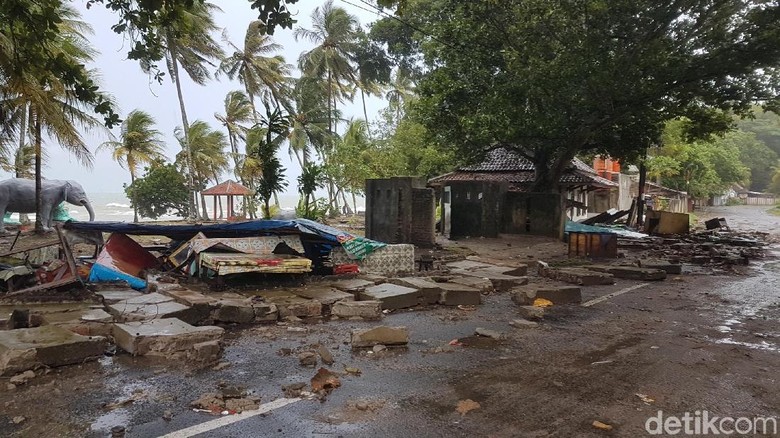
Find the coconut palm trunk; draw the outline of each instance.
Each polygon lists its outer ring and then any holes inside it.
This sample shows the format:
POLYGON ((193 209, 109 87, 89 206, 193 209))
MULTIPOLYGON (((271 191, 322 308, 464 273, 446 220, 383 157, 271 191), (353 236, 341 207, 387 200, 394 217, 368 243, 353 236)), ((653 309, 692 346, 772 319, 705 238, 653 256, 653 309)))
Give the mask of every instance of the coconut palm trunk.
POLYGON ((35 192, 36 214, 35 229, 36 233, 42 234, 44 231, 44 225, 42 221, 42 201, 41 197, 42 183, 42 132, 40 117, 39 115, 33 113, 34 127, 35 166, 35 192))
MULTIPOLYGON (((139 218, 138 219, 137 202, 136 197, 135 190, 133 190, 133 197, 132 201, 134 216, 134 223, 137 223, 139 218)), ((133 186, 135 181, 135 176, 134 171, 130 171, 131 182, 131 186, 133 186)))
POLYGON ((171 55, 173 75, 178 97, 183 126, 185 153, 186 160, 188 188, 190 192, 189 199, 189 219, 197 219, 196 195, 192 165, 193 162, 191 149, 189 145, 189 139, 188 134, 189 126, 183 94, 181 86, 178 63, 176 53, 176 46, 171 44, 169 48, 171 55))

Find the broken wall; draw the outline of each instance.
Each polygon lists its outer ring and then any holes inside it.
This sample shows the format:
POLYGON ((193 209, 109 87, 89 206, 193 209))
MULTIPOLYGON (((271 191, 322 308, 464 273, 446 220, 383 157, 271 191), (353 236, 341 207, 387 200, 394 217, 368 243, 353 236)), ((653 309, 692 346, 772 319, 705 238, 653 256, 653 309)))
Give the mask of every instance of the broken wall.
POLYGON ((501 182, 473 181, 454 181, 449 183, 450 197, 450 237, 478 236, 485 237, 497 237, 501 229, 502 210, 505 197, 509 184, 501 182))
POLYGON ((418 177, 394 177, 385 179, 366 179, 366 209, 365 222, 367 238, 388 243, 410 243, 420 246, 432 246, 434 242, 435 222, 435 198, 433 189, 426 188, 426 178, 418 177))
POLYGON ((562 195, 554 193, 530 193, 510 192, 506 194, 505 206, 503 210, 502 227, 502 232, 513 234, 527 234, 547 236, 563 239, 566 219, 562 195))

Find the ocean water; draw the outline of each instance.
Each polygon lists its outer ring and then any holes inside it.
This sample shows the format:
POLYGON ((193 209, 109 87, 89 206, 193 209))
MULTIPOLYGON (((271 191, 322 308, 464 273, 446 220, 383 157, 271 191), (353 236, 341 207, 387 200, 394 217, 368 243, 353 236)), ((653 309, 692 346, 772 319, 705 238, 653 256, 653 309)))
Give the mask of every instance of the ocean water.
MULTIPOLYGON (((124 193, 87 193, 95 213, 95 220, 103 221, 133 222, 133 210, 129 200, 124 193)), ((279 203, 282 210, 288 212, 294 211, 299 199, 299 195, 286 193, 279 196, 279 203)), ((87 210, 82 207, 65 203, 68 212, 74 219, 85 221, 89 218, 87 210)), ((206 208, 209 213, 209 217, 213 217, 213 197, 206 197, 206 208)), ((164 215, 156 220, 177 220, 182 218, 175 215, 164 215)), ((359 211, 363 209, 364 200, 362 197, 356 200, 359 211)), ((227 210, 226 200, 222 197, 222 204, 223 212, 227 210)), ((237 198, 238 204, 235 208, 236 212, 241 210, 240 203, 237 198)), ((13 213, 11 219, 18 220, 18 214, 13 213)), ((139 218, 140 221, 150 221, 153 219, 139 218)), ((33 221, 35 215, 28 215, 33 221)))

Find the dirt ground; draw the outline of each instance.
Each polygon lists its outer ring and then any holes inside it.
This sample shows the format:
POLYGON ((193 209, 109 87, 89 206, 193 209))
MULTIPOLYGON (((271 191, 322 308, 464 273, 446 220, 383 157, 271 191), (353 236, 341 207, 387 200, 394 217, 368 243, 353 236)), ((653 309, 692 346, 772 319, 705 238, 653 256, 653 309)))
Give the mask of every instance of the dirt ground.
MULTIPOLYGON (((491 294, 474 310, 438 306, 393 312, 385 316, 382 324, 408 327, 412 337, 408 347, 380 352, 352 351, 348 344, 350 329, 376 326, 372 322, 314 320, 297 324, 230 328, 224 359, 230 365, 223 369, 189 370, 184 365, 122 355, 108 356, 95 363, 47 370, 25 385, 9 391, 0 379, 0 436, 108 436, 111 426, 123 425, 131 437, 159 436, 215 418, 205 413, 192 412, 188 404, 221 384, 243 385, 267 403, 282 396, 281 385, 308 381, 317 369, 300 367, 296 355, 318 343, 330 349, 337 362, 329 368, 341 373, 342 384, 323 401, 306 400, 197 435, 205 437, 264 436, 476 436, 497 437, 646 436, 645 422, 660 411, 666 416, 706 410, 713 416, 780 417, 780 385, 776 371, 780 361, 780 264, 776 245, 773 258, 755 261, 740 275, 685 266, 683 274, 642 286, 591 306, 553 306, 537 328, 517 329, 507 324, 519 315, 507 292, 491 294), (506 338, 498 341, 473 335, 478 326, 504 333, 506 338), (594 420, 610 426, 611 431, 593 427, 594 420), (457 411, 458 403, 475 409, 457 411), (346 368, 359 368, 359 374, 345 372, 346 368), (112 410, 116 402, 134 400, 112 410), (14 417, 25 417, 21 424, 13 424, 14 417), (161 418, 169 410, 172 420, 161 418)), ((504 235, 499 239, 469 239, 441 243, 454 254, 506 265, 565 259, 565 244, 547 239, 504 235)), ((755 207, 726 207, 697 212, 698 218, 725 217, 733 228, 780 234, 780 218, 755 207)), ((584 302, 641 284, 619 279, 615 285, 583 287, 584 302)), ((529 271, 531 282, 544 282, 529 271)), ((637 254, 621 249, 629 260, 637 254)))

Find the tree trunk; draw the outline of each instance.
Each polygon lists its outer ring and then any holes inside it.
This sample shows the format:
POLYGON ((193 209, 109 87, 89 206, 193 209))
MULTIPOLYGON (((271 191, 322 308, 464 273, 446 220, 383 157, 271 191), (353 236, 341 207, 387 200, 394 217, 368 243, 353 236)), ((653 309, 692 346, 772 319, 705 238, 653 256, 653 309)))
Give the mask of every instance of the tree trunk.
POLYGON ((367 135, 370 141, 372 138, 369 120, 367 114, 365 95, 363 88, 360 88, 362 104, 366 126, 367 135))
POLYGON ((644 197, 644 188, 646 181, 646 177, 647 173, 645 164, 644 159, 640 162, 639 171, 638 196, 637 203, 637 225, 641 227, 644 223, 644 208, 645 204, 644 197))
POLYGON ((176 55, 176 49, 175 45, 170 45, 169 50, 170 51, 173 79, 176 87, 180 108, 183 125, 185 155, 187 163, 186 164, 188 171, 188 182, 190 194, 189 199, 190 209, 189 219, 197 219, 196 199, 196 195, 193 172, 193 162, 192 153, 189 142, 189 135, 188 131, 189 127, 183 95, 181 88, 178 63, 176 55))
POLYGON ((202 220, 207 220, 209 219, 205 198, 205 194, 204 196, 202 192, 200 192, 200 197, 202 214, 201 216, 202 220))
POLYGON ((264 197, 264 218, 266 219, 270 219, 271 215, 270 214, 270 197, 266 197, 265 199, 264 197))
POLYGON ((356 214, 358 213, 356 203, 356 196, 354 192, 355 191, 351 192, 353 207, 355 215, 356 214))
POLYGON ((35 199, 36 211, 35 232, 41 235, 44 231, 44 225, 42 221, 42 201, 41 197, 42 183, 41 167, 42 155, 42 140, 40 116, 39 114, 34 114, 34 136, 35 158, 35 199))
POLYGON ((20 128, 19 133, 19 145, 16 153, 14 167, 16 178, 22 178, 25 169, 23 169, 24 164, 24 149, 26 138, 26 134, 28 129, 27 122, 27 104, 21 113, 21 119, 19 124, 20 128))
MULTIPOLYGON (((138 214, 137 203, 136 199, 135 190, 132 191, 133 195, 133 200, 132 198, 131 202, 133 206, 134 218, 134 223, 138 223, 138 214)), ((131 188, 134 184, 135 180, 135 176, 133 171, 130 172, 131 180, 131 188)))

